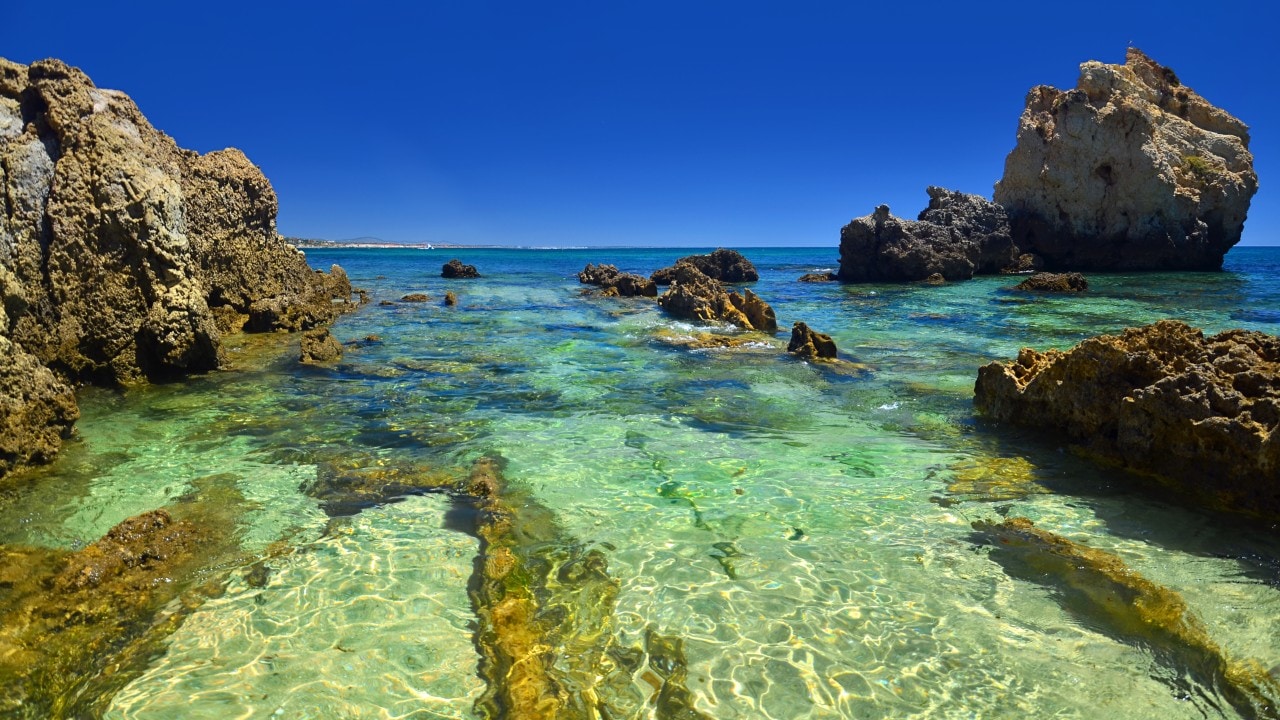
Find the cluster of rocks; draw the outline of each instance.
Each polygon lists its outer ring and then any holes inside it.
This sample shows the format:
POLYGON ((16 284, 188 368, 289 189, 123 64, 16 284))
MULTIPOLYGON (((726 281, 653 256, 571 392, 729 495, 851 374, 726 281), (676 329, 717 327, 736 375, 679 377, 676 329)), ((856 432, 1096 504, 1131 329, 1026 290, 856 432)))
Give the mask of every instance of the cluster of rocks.
POLYGON ((777 321, 773 309, 750 290, 745 288, 741 294, 735 291, 727 291, 720 282, 706 275, 691 263, 677 263, 670 277, 670 287, 658 300, 659 305, 674 317, 702 322, 727 322, 747 330, 753 330, 771 334, 777 332, 777 321))
POLYGON ((1128 329, 1118 336, 1105 335, 1085 340, 1069 351, 1023 349, 1014 361, 992 363, 980 369, 974 391, 976 410, 994 420, 1063 433, 1089 455, 1157 479, 1180 494, 1212 506, 1275 520, 1280 517, 1280 338, 1252 331, 1232 330, 1207 338, 1200 331, 1178 321, 1161 321, 1149 326, 1128 329))
POLYGON ((657 286, 654 281, 637 274, 622 272, 616 266, 607 264, 594 265, 590 263, 577 275, 580 283, 600 286, 604 296, 641 297, 657 297, 657 286))
POLYGON ((277 199, 267 179, 239 150, 229 149, 201 155, 184 149, 148 123, 131 99, 120 92, 97 88, 83 72, 52 59, 25 66, 0 59, 0 191, 7 200, 0 206, 0 409, 0 474, 31 462, 47 460, 69 433, 76 416, 73 387, 84 382, 117 386, 218 368, 222 334, 239 330, 307 330, 322 326, 353 306, 351 285, 339 267, 326 274, 312 271, 300 251, 284 242, 276 231, 277 199))
POLYGON ((1084 62, 1076 89, 1064 92, 1045 85, 1031 89, 1020 121, 1016 146, 1006 160, 1004 175, 995 187, 994 201, 933 187, 928 189, 930 204, 915 221, 895 218, 883 204, 871 214, 852 221, 841 230, 839 279, 846 282, 919 281, 937 273, 947 280, 966 279, 976 274, 1039 270, 1220 270, 1225 253, 1239 241, 1250 200, 1258 187, 1246 125, 1180 84, 1173 72, 1130 47, 1125 65, 1084 62))

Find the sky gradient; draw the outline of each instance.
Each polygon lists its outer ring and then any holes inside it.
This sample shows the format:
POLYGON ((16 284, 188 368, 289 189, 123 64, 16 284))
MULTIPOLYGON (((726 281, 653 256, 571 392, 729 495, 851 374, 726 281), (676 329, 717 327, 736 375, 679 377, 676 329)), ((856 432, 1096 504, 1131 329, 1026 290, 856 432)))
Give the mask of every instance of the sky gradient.
POLYGON ((836 246, 841 225, 885 202, 897 215, 912 218, 928 203, 924 187, 934 184, 989 197, 1013 143, 1026 92, 1036 84, 1073 88, 1081 61, 1122 62, 1129 43, 1176 71, 1185 84, 1249 124, 1260 188, 1250 209, 1243 245, 1280 245, 1280 192, 1271 185, 1277 155, 1280 10, 1261 2, 1103 4, 893 2, 860 7, 855 2, 467 2, 304 4, 224 2, 210 4, 69 2, 56 5, 18 0, 0 29, 0 55, 21 63, 54 56, 83 69, 98 85, 130 93, 149 120, 183 146, 204 152, 235 145, 264 170, 280 197, 279 231, 308 238, 541 246, 619 245, 836 246))

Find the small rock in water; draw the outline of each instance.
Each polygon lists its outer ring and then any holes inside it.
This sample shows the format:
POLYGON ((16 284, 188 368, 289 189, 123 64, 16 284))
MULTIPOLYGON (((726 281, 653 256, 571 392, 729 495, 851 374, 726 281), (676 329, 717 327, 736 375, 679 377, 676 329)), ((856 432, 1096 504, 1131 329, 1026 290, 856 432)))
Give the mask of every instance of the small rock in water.
POLYGON ((451 279, 462 279, 479 278, 480 276, 475 265, 466 265, 457 259, 452 259, 442 266, 442 270, 441 277, 451 279))

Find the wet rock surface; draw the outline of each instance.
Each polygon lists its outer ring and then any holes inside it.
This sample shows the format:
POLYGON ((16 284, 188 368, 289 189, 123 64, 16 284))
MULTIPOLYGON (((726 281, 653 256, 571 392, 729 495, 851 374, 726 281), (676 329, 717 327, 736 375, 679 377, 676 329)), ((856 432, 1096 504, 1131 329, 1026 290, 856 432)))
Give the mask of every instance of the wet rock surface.
POLYGON ((339 269, 329 274, 312 272, 301 253, 281 239, 275 229, 277 199, 267 180, 238 150, 229 149, 202 155, 179 148, 173 140, 151 126, 128 95, 96 87, 82 71, 52 59, 23 66, 0 58, 0 189, 7 201, 0 205, 0 293, 5 301, 0 333, 10 351, 4 365, 30 369, 31 383, 6 382, 0 404, 24 407, 28 421, 47 425, 1 439, 10 460, 0 463, 0 474, 26 461, 48 459, 70 419, 65 392, 51 389, 85 383, 116 385, 178 377, 221 365, 221 335, 246 325, 250 330, 303 329, 329 322, 348 306, 352 289, 339 269))
POLYGON ((480 274, 475 266, 464 264, 459 259, 452 259, 446 263, 442 267, 441 277, 448 279, 466 279, 479 278, 480 274))
POLYGON ((1173 71, 1155 62, 1135 48, 1129 48, 1123 66, 1090 61, 1082 64, 1076 89, 1065 91, 1042 85, 1030 90, 1018 129, 1016 146, 1006 159, 1004 175, 995 188, 994 199, 1008 210, 1016 245, 1043 258, 1046 269, 1103 270, 1219 270, 1225 252, 1239 241, 1250 201, 1257 188, 1247 126, 1180 83, 1173 71))
POLYGON ((796 322, 793 326, 791 338, 787 348, 788 352, 799 357, 810 359, 835 359, 837 355, 836 345, 830 336, 813 330, 803 322, 796 322))
POLYGON ((1087 279, 1081 273, 1056 273, 1040 272, 1032 275, 1018 284, 1013 289, 1018 291, 1039 292, 1074 293, 1087 291, 1089 287, 1087 279))
POLYGON ((927 189, 930 199, 929 205, 914 222, 891 215, 888 206, 881 205, 870 215, 854 219, 841 230, 839 280, 846 282, 903 282, 924 280, 936 274, 947 280, 967 279, 979 274, 999 272, 1013 263, 1018 253, 1012 242, 1007 216, 1001 207, 979 196, 956 192, 937 187, 927 189))
POLYGON ((603 264, 598 265, 588 264, 578 275, 579 283, 599 286, 606 291, 613 290, 615 295, 626 297, 638 296, 647 297, 657 297, 657 286, 651 279, 632 273, 621 272, 616 266, 603 264))
POLYGON ((990 363, 978 371, 974 403, 979 413, 998 421, 1061 432, 1087 454, 1146 476, 1181 498, 1216 508, 1273 520, 1280 518, 1280 338, 1253 331, 1233 330, 1209 337, 1179 321, 1164 321, 1086 340, 1068 351, 1023 349, 1015 361, 990 363))
POLYGON ((331 363, 341 359, 343 354, 342 344, 337 341, 330 333, 328 328, 317 328, 302 333, 300 341, 300 361, 305 363, 318 364, 331 363))
POLYGON ((676 278, 676 268, 681 264, 692 265, 705 275, 715 280, 727 283, 754 282, 760 278, 754 266, 745 256, 734 250, 720 248, 707 255, 693 255, 679 258, 674 266, 657 270, 650 277, 657 285, 670 285, 676 278))
POLYGON ((773 333, 777 330, 776 317, 771 307, 748 289, 741 294, 726 291, 720 283, 708 277, 692 265, 677 264, 670 288, 657 299, 662 308, 675 317, 703 322, 726 322, 745 329, 773 333))
POLYGON ((798 282, 833 282, 838 280, 838 276, 833 273, 807 273, 798 278, 798 282))

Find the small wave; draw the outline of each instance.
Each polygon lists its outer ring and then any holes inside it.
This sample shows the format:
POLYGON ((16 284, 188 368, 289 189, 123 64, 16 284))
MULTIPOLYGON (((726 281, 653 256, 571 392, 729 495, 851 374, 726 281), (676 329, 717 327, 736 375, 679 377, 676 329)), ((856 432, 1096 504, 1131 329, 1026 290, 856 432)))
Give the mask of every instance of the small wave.
POLYGON ((889 411, 899 409, 900 403, 896 402, 892 402, 894 403, 883 404, 877 407, 878 410, 884 410, 889 411))

